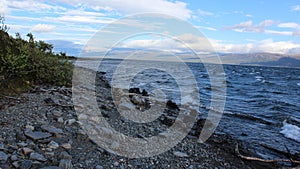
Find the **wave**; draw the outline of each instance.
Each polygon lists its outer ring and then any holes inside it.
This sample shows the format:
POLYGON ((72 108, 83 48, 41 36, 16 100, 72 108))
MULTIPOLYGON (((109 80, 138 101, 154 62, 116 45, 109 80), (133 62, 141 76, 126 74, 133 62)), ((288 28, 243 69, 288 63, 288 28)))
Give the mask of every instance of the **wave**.
POLYGON ((284 135, 287 138, 294 140, 298 142, 300 142, 300 128, 298 126, 291 124, 287 123, 285 119, 283 122, 283 127, 282 125, 280 133, 284 135))

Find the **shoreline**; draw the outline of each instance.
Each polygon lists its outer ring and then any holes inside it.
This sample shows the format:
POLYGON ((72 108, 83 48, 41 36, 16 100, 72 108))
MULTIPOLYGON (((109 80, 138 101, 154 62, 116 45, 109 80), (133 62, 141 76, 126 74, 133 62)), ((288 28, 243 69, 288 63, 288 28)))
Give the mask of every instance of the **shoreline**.
MULTIPOLYGON (((203 145, 197 142, 197 137, 190 134, 172 149, 159 155, 146 158, 132 159, 119 156, 111 153, 100 147, 91 140, 79 124, 78 117, 74 109, 72 99, 72 89, 64 87, 41 87, 23 94, 16 99, 8 98, 7 103, 14 102, 15 103, 0 110, 1 127, 0 132, 0 146, 0 152, 3 152, 1 158, 6 156, 0 164, 0 168, 13 168, 14 166, 25 167, 30 165, 33 168, 40 168, 48 166, 60 166, 60 168, 97 168, 201 168, 280 168, 284 167, 275 163, 265 163, 245 160, 241 159, 235 151, 236 144, 239 145, 241 154, 249 156, 256 156, 244 143, 234 139, 228 135, 214 133, 203 145), (41 132, 48 136, 42 137, 41 132), (34 138, 38 135, 42 138, 34 138), (30 135, 31 132, 37 135, 30 135)), ((105 113, 113 112, 115 108, 110 106, 103 107, 107 103, 113 101, 103 92, 109 90, 108 82, 102 77, 100 84, 102 91, 100 97, 102 97, 102 109, 105 113)), ((198 121, 198 126, 204 121, 198 121)))

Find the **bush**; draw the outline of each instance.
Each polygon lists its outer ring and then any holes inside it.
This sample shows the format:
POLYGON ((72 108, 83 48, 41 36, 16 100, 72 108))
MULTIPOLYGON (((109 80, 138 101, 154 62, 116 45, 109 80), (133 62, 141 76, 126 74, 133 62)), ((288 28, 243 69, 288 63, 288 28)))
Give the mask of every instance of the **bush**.
POLYGON ((70 85, 71 83, 73 64, 68 61, 68 57, 66 57, 64 53, 56 54, 52 53, 53 46, 42 41, 35 41, 31 33, 28 34, 29 40, 27 41, 21 38, 19 33, 17 33, 15 38, 11 36, 4 30, 0 29, 0 77, 2 77, 1 83, 3 83, 7 80, 17 78, 28 83, 33 84, 42 84, 65 85, 70 85))

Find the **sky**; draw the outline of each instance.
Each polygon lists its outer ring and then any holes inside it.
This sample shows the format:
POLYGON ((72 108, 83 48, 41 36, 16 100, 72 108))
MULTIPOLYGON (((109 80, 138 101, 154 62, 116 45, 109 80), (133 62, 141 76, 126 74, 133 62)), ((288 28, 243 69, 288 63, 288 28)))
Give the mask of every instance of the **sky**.
MULTIPOLYGON (((232 0, 188 0, 184 1, 164 0, 87 0, 83 1, 75 0, 54 0, 50 1, 38 0, 0 0, 0 14, 6 18, 5 23, 10 27, 9 32, 12 36, 18 31, 25 39, 27 33, 32 32, 34 36, 37 40, 42 40, 54 44, 56 51, 63 51, 70 55, 78 56, 84 47, 97 32, 109 25, 134 14, 149 13, 159 13, 175 17, 193 26, 207 38, 215 51, 222 53, 251 53, 262 52, 286 54, 300 54, 300 1, 296 0, 275 1, 273 0, 254 0, 250 1, 232 0)), ((120 48, 150 48, 160 46, 165 50, 170 49, 181 51, 180 45, 177 45, 165 38, 157 38, 157 36, 141 36, 130 39, 119 45, 120 48)), ((189 33, 175 35, 180 39, 184 39, 187 44, 195 48, 200 52, 201 36, 189 33)), ((139 25, 146 23, 141 19, 129 23, 139 25)), ((160 23, 155 26, 159 27, 160 23)))

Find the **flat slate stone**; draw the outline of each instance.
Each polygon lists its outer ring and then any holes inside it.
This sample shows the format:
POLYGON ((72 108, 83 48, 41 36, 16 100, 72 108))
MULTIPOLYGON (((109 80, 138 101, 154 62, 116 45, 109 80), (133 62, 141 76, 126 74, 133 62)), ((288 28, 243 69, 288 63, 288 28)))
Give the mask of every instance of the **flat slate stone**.
POLYGON ((8 155, 5 153, 1 151, 0 152, 0 161, 2 161, 6 162, 8 158, 8 155))
POLYGON ((41 161, 44 162, 48 160, 42 155, 38 153, 31 153, 30 155, 30 159, 33 160, 41 161))
POLYGON ((37 140, 44 139, 48 138, 52 136, 50 133, 46 132, 36 132, 29 131, 25 132, 25 135, 30 138, 34 140, 37 140))
POLYGON ((44 125, 40 127, 43 129, 42 130, 46 131, 50 133, 57 134, 62 134, 63 132, 63 130, 52 126, 44 125))
POLYGON ((30 160, 26 160, 22 162, 21 165, 21 169, 30 169, 32 165, 32 161, 30 160))

